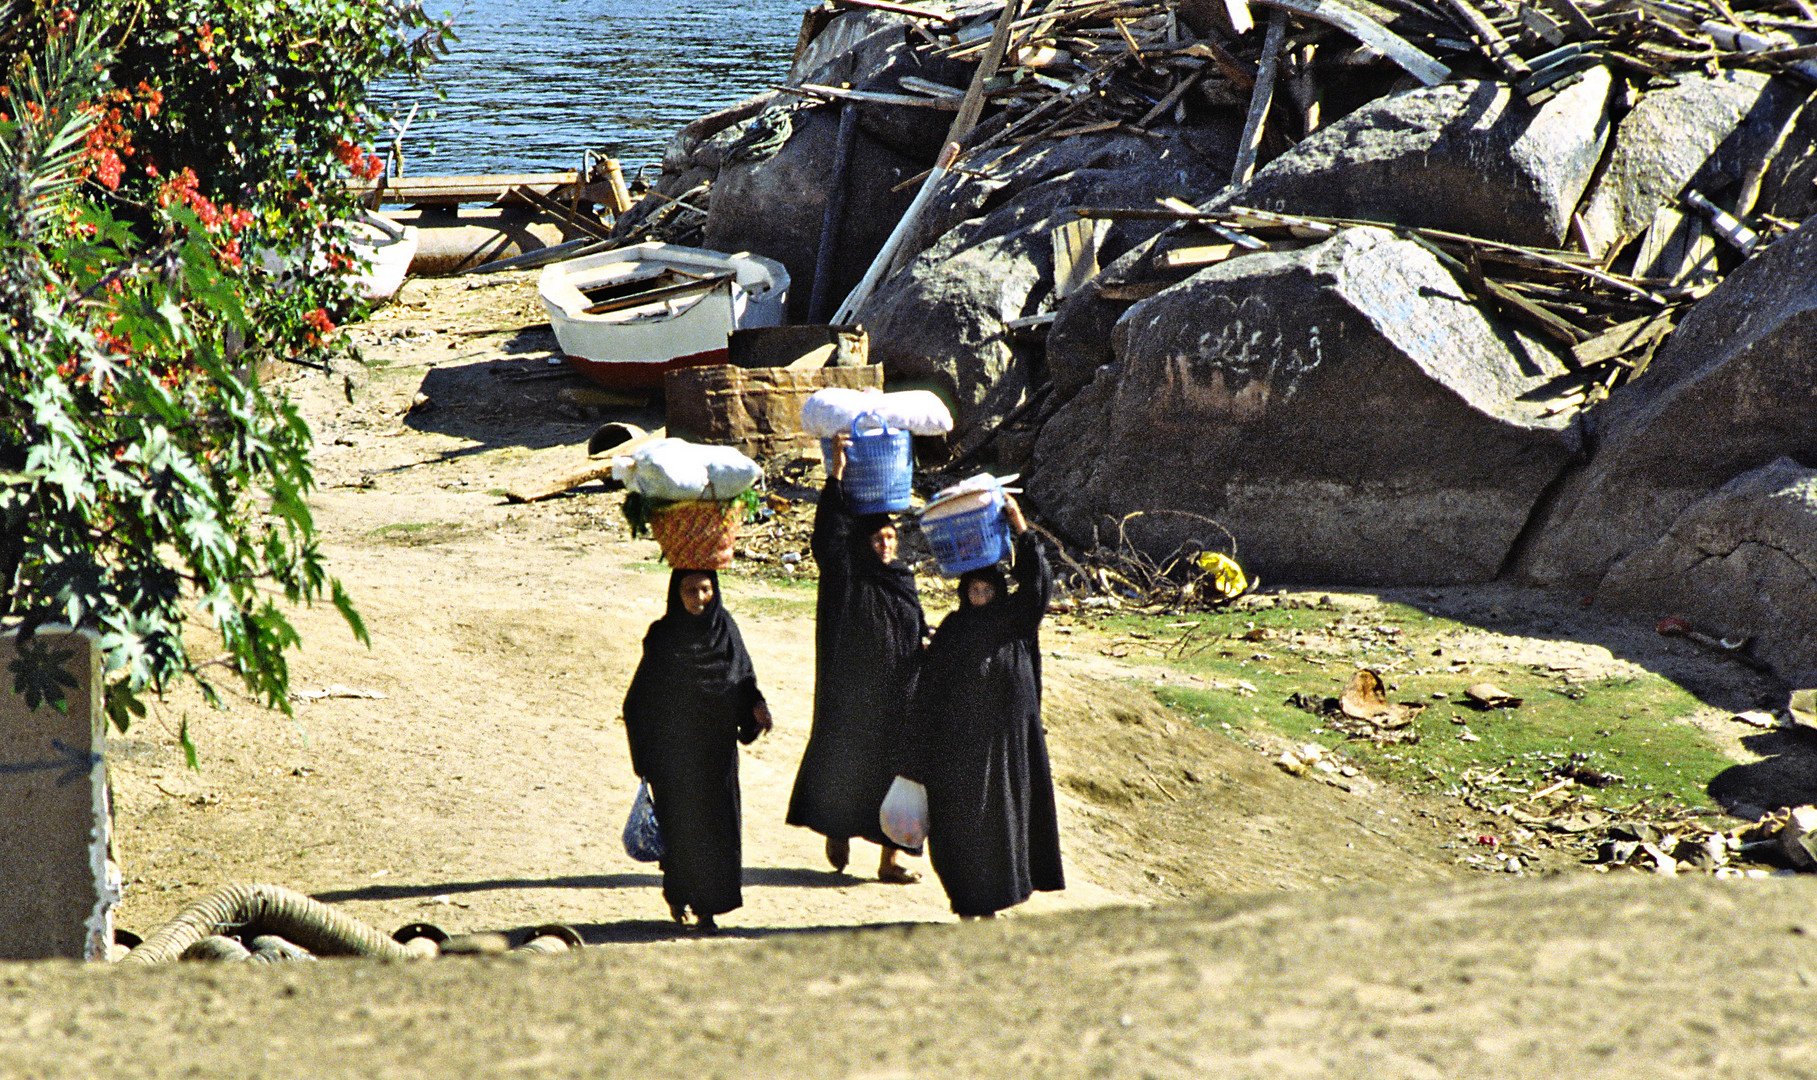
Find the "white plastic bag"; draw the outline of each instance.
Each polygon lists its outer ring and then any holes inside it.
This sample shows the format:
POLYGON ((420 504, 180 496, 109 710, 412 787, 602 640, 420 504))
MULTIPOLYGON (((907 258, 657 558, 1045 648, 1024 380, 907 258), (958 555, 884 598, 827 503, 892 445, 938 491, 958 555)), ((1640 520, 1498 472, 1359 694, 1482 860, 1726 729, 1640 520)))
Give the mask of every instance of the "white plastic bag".
POLYGON ((936 394, 927 390, 908 390, 885 393, 880 411, 889 425, 905 429, 916 435, 938 435, 950 432, 953 427, 953 418, 944 401, 936 394))
POLYGON ((925 786, 897 775, 893 781, 880 807, 879 822, 884 835, 901 847, 910 849, 919 848, 925 840, 928 832, 928 804, 925 786))
POLYGON ((680 439, 666 438, 648 444, 629 457, 614 460, 613 475, 629 489, 651 499, 679 501, 707 498, 722 500, 733 498, 752 487, 762 475, 761 467, 734 447, 695 444, 680 439))
POLYGON ((926 390, 911 390, 881 393, 873 389, 865 390, 831 387, 816 391, 805 400, 800 414, 804 432, 820 438, 828 438, 850 430, 853 420, 862 413, 873 412, 889 427, 906 430, 915 435, 938 435, 950 432, 954 426, 951 412, 937 394, 926 390))
POLYGON ((882 396, 879 391, 834 387, 828 387, 816 391, 804 401, 801 410, 801 421, 804 432, 819 438, 830 438, 839 433, 849 431, 852 420, 859 414, 876 408, 882 396))

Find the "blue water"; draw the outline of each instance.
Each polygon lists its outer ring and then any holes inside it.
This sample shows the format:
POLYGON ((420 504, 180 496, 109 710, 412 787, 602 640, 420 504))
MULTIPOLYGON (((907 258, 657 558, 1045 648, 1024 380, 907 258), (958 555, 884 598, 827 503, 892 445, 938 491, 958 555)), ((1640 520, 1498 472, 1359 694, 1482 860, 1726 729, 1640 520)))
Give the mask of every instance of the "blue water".
POLYGON ((416 105, 420 106, 404 137, 404 170, 409 176, 523 172, 578 168, 584 150, 595 149, 621 160, 628 178, 641 166, 656 170, 664 144, 677 129, 700 115, 776 86, 784 81, 808 0, 430 0, 425 9, 437 17, 452 16, 458 40, 426 80, 447 94, 438 102, 427 87, 391 81, 373 87, 374 102, 401 120, 416 105))

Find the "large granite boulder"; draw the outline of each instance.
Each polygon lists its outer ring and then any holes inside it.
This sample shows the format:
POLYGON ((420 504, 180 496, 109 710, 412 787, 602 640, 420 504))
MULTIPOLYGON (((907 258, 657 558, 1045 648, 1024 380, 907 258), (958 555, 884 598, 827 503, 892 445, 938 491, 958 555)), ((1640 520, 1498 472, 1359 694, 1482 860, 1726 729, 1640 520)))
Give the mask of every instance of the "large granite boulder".
POLYGON ((1645 232, 1661 205, 1675 205, 1684 188, 1715 189, 1738 177, 1770 148, 1790 113, 1806 95, 1804 90, 1760 72, 1728 70, 1712 75, 1688 73, 1676 77, 1676 85, 1648 93, 1619 124, 1606 167, 1585 196, 1581 211, 1592 254, 1600 256, 1645 232))
POLYGON ((1055 219, 1044 217, 1007 233, 964 244, 958 237, 938 243, 893 277, 860 309, 857 319, 870 334, 870 360, 882 364, 891 384, 911 383, 935 389, 955 407, 955 440, 965 441, 979 426, 989 424, 1017 406, 1038 377, 1039 349, 1007 332, 1004 324, 1027 313, 1052 286, 1051 230, 1055 219))
MULTIPOLYGON (((1116 333, 1117 361, 1055 414, 1042 429, 1026 487, 1044 517, 1075 542, 1091 542, 1095 528, 1135 511, 1182 511, 1215 519, 1235 534, 1243 563, 1269 580, 1372 584, 1480 581, 1495 577, 1539 496, 1577 451, 1576 429, 1522 398, 1564 368, 1547 347, 1503 328, 1485 314, 1430 253, 1381 229, 1355 228, 1301 251, 1251 254, 1217 264, 1130 308, 1116 333)), ((1158 556, 1204 529, 1177 515, 1156 514, 1134 538, 1158 556)))
POLYGON ((1592 586, 1616 560, 1657 540, 1686 508, 1736 476, 1787 455, 1807 461, 1817 455, 1817 222, 1810 222, 1742 264, 1690 311, 1642 377, 1622 387, 1593 414, 1593 452, 1585 469, 1567 479, 1537 523, 1519 569, 1529 581, 1592 586))
POLYGON ((874 8, 848 9, 827 20, 809 40, 798 48, 786 80, 788 86, 799 86, 805 83, 824 85, 853 85, 866 81, 887 65, 891 50, 903 43, 914 20, 907 15, 874 8))
MULTIPOLYGON (((908 39, 887 47, 868 63, 855 85, 859 90, 914 97, 924 96, 918 91, 901 87, 900 80, 907 76, 943 85, 962 93, 971 83, 975 64, 947 59, 922 47, 918 39, 908 39)), ((920 105, 899 105, 868 102, 857 105, 862 129, 899 152, 921 159, 929 166, 938 157, 957 112, 920 105)))
MULTIPOLYGON (((835 107, 793 111, 790 137, 775 155, 759 160, 740 160, 721 169, 714 184, 702 246, 731 252, 749 251, 781 261, 792 278, 788 309, 793 320, 806 318, 837 143, 838 111, 835 107)), ((852 156, 843 217, 831 273, 831 296, 841 298, 857 284, 914 196, 913 190, 894 192, 892 187, 921 169, 920 164, 858 131, 852 156)))
MULTIPOLYGON (((1084 137, 1070 150, 1066 140, 1036 146, 1030 163, 1015 155, 1000 156, 977 177, 967 177, 938 204, 947 227, 873 294, 856 317, 870 332, 872 361, 883 364, 890 379, 928 384, 949 395, 957 406, 956 437, 961 441, 1013 410, 1042 379, 1040 342, 1007 334, 1006 323, 1053 308, 1053 231, 1077 220, 1076 206, 1140 204, 1183 192, 1202 192, 1223 175, 1178 133, 1148 139, 1084 137), (1054 173, 1059 163, 1077 166, 1054 173), (971 217, 952 218, 968 209, 971 217)), ((1153 221, 1104 222, 1098 233, 1098 260, 1110 261, 1161 228, 1153 221)))
POLYGON ((1418 89, 1381 99, 1314 133, 1256 173, 1249 183, 1216 202, 1282 211, 1353 218, 1456 231, 1498 241, 1558 247, 1566 236, 1572 215, 1599 162, 1608 132, 1607 100, 1611 83, 1607 69, 1593 68, 1581 81, 1534 109, 1503 83, 1459 82, 1418 89))
POLYGON ((1163 230, 1104 263, 1100 273, 1088 287, 1076 291, 1057 304, 1046 342, 1047 375, 1057 397, 1063 401, 1087 386, 1103 368, 1116 360, 1111 340, 1117 323, 1135 302, 1187 279, 1194 271, 1187 269, 1170 269, 1159 266, 1156 260, 1161 237, 1174 230, 1163 230))
POLYGON ((1817 685, 1817 488, 1817 470, 1807 469, 1788 457, 1742 475, 1690 506, 1660 539, 1615 563, 1597 591, 1598 604, 1660 616, 1683 616, 1705 632, 1732 638, 1751 638, 1751 655, 1770 664, 1779 676, 1794 685, 1817 685))
POLYGON ((662 171, 665 178, 683 173, 694 167, 709 167, 717 171, 718 163, 708 166, 694 159, 702 145, 730 127, 748 122, 773 106, 787 103, 781 91, 769 91, 743 100, 698 118, 680 129, 665 146, 662 163, 662 171))

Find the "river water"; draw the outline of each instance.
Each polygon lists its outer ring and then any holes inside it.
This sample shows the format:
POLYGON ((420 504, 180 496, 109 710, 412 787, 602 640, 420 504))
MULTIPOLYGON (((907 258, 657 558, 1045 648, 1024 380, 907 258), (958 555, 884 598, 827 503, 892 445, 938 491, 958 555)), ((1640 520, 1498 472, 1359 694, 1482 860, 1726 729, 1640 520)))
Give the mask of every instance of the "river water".
POLYGON ((460 39, 428 75, 427 82, 447 95, 438 101, 428 86, 389 81, 373 86, 373 102, 400 120, 418 106, 404 139, 404 171, 408 176, 523 172, 578 168, 584 150, 595 149, 621 160, 628 178, 647 165, 653 176, 668 137, 691 119, 784 82, 808 0, 470 0, 455 6, 432 0, 424 6, 436 17, 451 16, 460 39))

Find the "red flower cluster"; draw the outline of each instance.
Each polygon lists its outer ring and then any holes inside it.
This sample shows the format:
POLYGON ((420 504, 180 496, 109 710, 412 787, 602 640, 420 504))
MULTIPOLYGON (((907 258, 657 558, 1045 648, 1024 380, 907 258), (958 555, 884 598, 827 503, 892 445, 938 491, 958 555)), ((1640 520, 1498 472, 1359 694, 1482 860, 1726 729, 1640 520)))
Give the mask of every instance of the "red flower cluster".
POLYGON ((163 94, 142 81, 135 91, 116 89, 106 94, 101 101, 88 107, 97 119, 85 138, 81 172, 84 179, 92 177, 111 190, 118 189, 124 173, 124 158, 132 157, 134 152, 125 123, 127 110, 138 120, 158 114, 163 102, 163 94))
POLYGON ((220 207, 198 191, 198 178, 192 169, 186 168, 161 184, 158 193, 158 205, 164 208, 177 201, 193 210, 204 225, 212 231, 224 231, 230 236, 241 231, 253 223, 253 216, 249 211, 228 207, 220 207))
POLYGON ((344 139, 338 143, 335 149, 336 158, 347 168, 354 178, 364 180, 372 180, 384 174, 385 166, 383 158, 375 154, 368 154, 360 147, 344 139))
POLYGON ((337 327, 324 308, 319 307, 304 316, 304 320, 314 329, 306 337, 306 342, 311 345, 317 344, 322 336, 329 334, 337 327))

